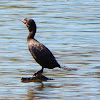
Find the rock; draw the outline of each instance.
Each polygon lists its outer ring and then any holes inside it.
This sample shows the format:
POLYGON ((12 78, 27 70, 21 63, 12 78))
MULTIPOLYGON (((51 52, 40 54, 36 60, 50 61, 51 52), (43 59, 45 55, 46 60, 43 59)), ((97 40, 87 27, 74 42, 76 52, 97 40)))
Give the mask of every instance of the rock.
POLYGON ((40 82, 50 80, 54 80, 52 79, 47 77, 41 74, 42 75, 38 75, 34 77, 23 77, 21 78, 21 82, 27 83, 28 82, 40 82))

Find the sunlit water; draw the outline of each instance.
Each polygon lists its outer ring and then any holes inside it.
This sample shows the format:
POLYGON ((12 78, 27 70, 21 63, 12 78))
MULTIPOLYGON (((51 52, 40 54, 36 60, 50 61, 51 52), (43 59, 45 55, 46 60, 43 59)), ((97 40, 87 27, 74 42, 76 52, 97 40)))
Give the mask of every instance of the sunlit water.
POLYGON ((0 0, 0 99, 16 99, 39 100, 77 100, 100 100, 100 0, 42 0, 0 0), (26 38, 28 34, 28 30, 24 24, 17 19, 21 18, 25 18, 27 17, 32 18, 36 21, 37 25, 37 30, 36 39, 47 46, 53 53, 57 59, 59 63, 63 66, 78 68, 78 71, 65 71, 58 68, 50 70, 51 69, 44 69, 44 75, 55 80, 50 81, 41 83, 32 83, 34 82, 26 83, 21 83, 21 77, 28 77, 32 76, 34 72, 35 72, 42 68, 34 61, 30 54, 28 50, 26 38))

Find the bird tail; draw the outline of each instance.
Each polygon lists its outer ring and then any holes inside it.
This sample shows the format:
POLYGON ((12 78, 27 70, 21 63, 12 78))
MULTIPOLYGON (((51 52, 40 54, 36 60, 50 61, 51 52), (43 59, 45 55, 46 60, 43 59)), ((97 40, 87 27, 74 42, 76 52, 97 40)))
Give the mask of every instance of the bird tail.
POLYGON ((64 70, 73 71, 77 71, 77 68, 71 68, 64 66, 60 66, 60 68, 62 68, 64 70))

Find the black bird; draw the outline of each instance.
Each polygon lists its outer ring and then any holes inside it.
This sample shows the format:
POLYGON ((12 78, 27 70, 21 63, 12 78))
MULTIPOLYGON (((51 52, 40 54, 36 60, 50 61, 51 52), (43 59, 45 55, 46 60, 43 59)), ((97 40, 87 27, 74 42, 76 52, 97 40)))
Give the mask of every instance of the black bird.
MULTIPOLYGON (((62 68, 61 67, 59 63, 58 63, 56 59, 48 48, 41 43, 37 41, 34 37, 36 33, 36 29, 37 29, 35 22, 33 19, 29 19, 27 18, 21 21, 27 26, 27 27, 29 31, 29 33, 27 39, 28 47, 31 54, 37 63, 42 66, 42 69, 34 74, 35 76, 39 74, 43 73, 43 69, 46 68, 52 69, 56 67, 62 68)), ((67 70, 71 70, 69 69, 67 68, 67 70)), ((65 68, 64 66, 63 69, 65 68)))

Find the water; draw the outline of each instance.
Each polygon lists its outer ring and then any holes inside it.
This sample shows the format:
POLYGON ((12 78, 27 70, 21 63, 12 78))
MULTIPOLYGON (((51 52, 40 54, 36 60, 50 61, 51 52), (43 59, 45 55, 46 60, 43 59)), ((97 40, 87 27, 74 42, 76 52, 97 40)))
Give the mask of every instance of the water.
POLYGON ((0 0, 0 99, 10 99, 37 100, 76 100, 100 100, 100 0, 72 0, 14 0, 0 0), (26 83, 21 83, 21 77, 28 77, 32 76, 34 72, 38 71, 41 67, 33 60, 28 50, 26 38, 28 34, 28 30, 24 24, 17 19, 21 18, 25 18, 27 17, 32 18, 36 21, 37 25, 37 30, 36 39, 46 45, 53 53, 61 65, 71 67, 78 68, 78 71, 65 71, 58 68, 50 70, 45 68, 44 75, 55 80, 50 81, 41 83, 32 83, 34 82, 26 83))

